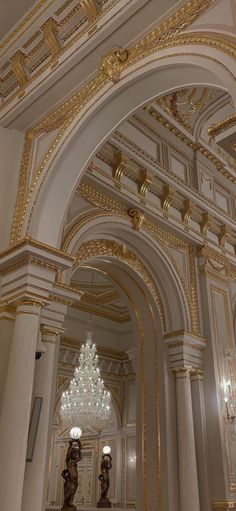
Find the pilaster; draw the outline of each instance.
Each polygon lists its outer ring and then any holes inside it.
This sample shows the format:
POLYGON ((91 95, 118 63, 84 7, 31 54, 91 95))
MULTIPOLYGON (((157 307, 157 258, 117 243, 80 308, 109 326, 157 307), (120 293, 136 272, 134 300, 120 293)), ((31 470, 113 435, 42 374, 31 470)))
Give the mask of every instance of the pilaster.
POLYGON ((235 337, 233 323, 232 305, 230 292, 231 278, 235 279, 235 271, 228 258, 224 257, 224 246, 219 254, 204 246, 198 251, 202 308, 204 332, 208 339, 208 348, 205 359, 204 391, 206 407, 206 424, 208 439, 208 450, 210 462, 209 478, 210 482, 210 497, 214 505, 227 506, 222 508, 213 507, 213 509, 230 509, 230 503, 234 504, 236 493, 236 473, 235 469, 236 455, 235 436, 231 429, 235 427, 233 419, 227 420, 227 405, 231 416, 235 415, 232 406, 235 402, 235 378, 236 374, 235 359, 229 360, 228 354, 235 351, 235 337), (225 399, 231 398, 226 406, 225 399), (220 446, 216 451, 215 445, 220 446))

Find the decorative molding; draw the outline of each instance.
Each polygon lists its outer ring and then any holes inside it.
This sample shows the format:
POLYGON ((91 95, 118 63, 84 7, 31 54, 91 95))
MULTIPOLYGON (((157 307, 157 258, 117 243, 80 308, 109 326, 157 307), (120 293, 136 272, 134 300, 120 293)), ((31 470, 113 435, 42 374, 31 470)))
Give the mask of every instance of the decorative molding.
POLYGON ((168 211, 170 206, 174 199, 175 193, 173 189, 168 185, 167 184, 164 188, 164 192, 162 197, 161 204, 163 211, 165 216, 168 216, 168 211))
POLYGON ((201 231, 202 235, 205 237, 207 237, 208 231, 210 228, 212 224, 213 220, 212 216, 207 212, 204 212, 202 216, 201 231))
POLYGON ((18 249, 22 249, 27 247, 31 247, 35 248, 40 249, 54 256, 60 257, 64 258, 68 262, 73 263, 75 259, 73 255, 67 253, 62 250, 39 241, 34 239, 30 237, 25 237, 14 245, 5 250, 1 252, 0 253, 0 260, 4 257, 13 255, 18 249))
POLYGON ((27 84, 28 80, 28 75, 27 73, 25 64, 27 57, 21 50, 19 50, 12 56, 11 61, 11 66, 12 70, 16 77, 19 84, 20 88, 22 88, 27 84))
POLYGON ((96 0, 80 0, 80 4, 86 16, 89 20, 89 21, 93 21, 97 16, 99 12, 98 5, 97 6, 96 0))
POLYGON ((16 39, 20 38, 20 32, 22 31, 26 31, 27 27, 27 25, 32 24, 34 16, 37 16, 42 7, 43 9, 46 3, 47 4, 51 5, 52 1, 46 0, 38 0, 37 4, 35 5, 33 9, 28 12, 19 22, 14 28, 13 31, 9 32, 6 37, 2 39, 0 46, 0 50, 2 50, 10 43, 16 39))
POLYGON ((55 19, 51 18, 50 18, 42 25, 41 29, 43 33, 43 37, 51 54, 52 58, 53 58, 59 55, 61 51, 61 45, 60 43, 58 34, 59 30, 59 25, 55 19))
POLYGON ((120 154, 117 162, 117 166, 114 171, 115 187, 119 189, 121 188, 121 179, 125 169, 127 167, 129 160, 129 158, 125 155, 121 153, 120 154))
POLYGON ((188 373, 190 378, 190 371, 202 369, 203 365, 203 353, 207 343, 206 339, 203 337, 187 331, 185 329, 181 331, 167 333, 164 335, 165 343, 168 347, 170 369, 174 371, 176 374, 188 373))
MULTIPOLYGON (((97 350, 99 355, 101 355, 110 359, 111 358, 117 360, 126 361, 124 360, 129 361, 129 358, 125 351, 115 350, 117 349, 97 345, 97 350)), ((75 348, 79 351, 81 346, 83 342, 84 341, 63 335, 60 338, 60 344, 61 346, 65 346, 71 348, 75 348)))
POLYGON ((82 244, 77 255, 77 264, 75 267, 85 263, 85 261, 91 258, 98 257, 103 255, 110 256, 120 259, 133 269, 142 279, 151 292, 157 306, 164 331, 166 322, 164 308, 159 291, 148 271, 136 254, 130 250, 127 249, 126 246, 110 240, 103 239, 89 241, 82 244))
MULTIPOLYGON (((190 136, 188 136, 181 131, 170 121, 166 119, 166 117, 153 108, 153 107, 149 105, 143 108, 154 118, 159 122, 172 133, 189 147, 194 150, 199 152, 203 155, 210 161, 213 163, 217 170, 231 182, 236 183, 236 179, 235 179, 234 175, 227 171, 222 161, 214 154, 210 152, 210 147, 208 149, 199 142, 197 143, 192 140, 190 136)), ((233 166, 232 170, 235 172, 235 168, 233 166)))
MULTIPOLYGON (((44 25, 51 19, 55 22, 55 31, 53 27, 53 34, 47 34, 44 40, 43 31, 41 28, 42 37, 39 41, 40 30, 36 30, 35 34, 21 46, 28 51, 27 55, 28 59, 28 66, 29 70, 27 83, 25 84, 24 91, 25 96, 30 91, 28 87, 32 84, 45 72, 56 67, 56 62, 52 63, 48 58, 48 46, 53 52, 57 51, 56 55, 61 55, 66 60, 67 58, 65 54, 74 44, 88 33, 89 35, 95 31, 97 27, 95 23, 101 20, 101 27, 106 23, 106 15, 115 8, 115 17, 119 12, 117 6, 121 0, 112 0, 111 2, 105 0, 101 9, 97 10, 97 16, 90 19, 86 17, 83 22, 78 24, 78 15, 82 8, 79 2, 74 6, 70 12, 66 14, 64 18, 57 22, 58 12, 60 9, 54 12, 50 9, 51 18, 45 20, 44 25), (34 43, 32 48, 28 50, 32 43, 34 43), (57 40, 60 46, 60 51, 56 41, 57 40)), ((22 95, 18 95, 17 82, 12 83, 12 78, 9 72, 5 74, 1 81, 4 89, 3 98, 0 108, 0 110, 5 108, 14 100, 18 100, 22 95)), ((128 6, 134 0, 127 0, 126 6, 128 6)), ((45 0, 50 4, 54 0, 45 0)), ((13 41, 9 48, 14 44, 14 36, 13 41)), ((42 12, 47 11, 47 6, 42 12)), ((85 0, 87 4, 91 0, 85 0)), ((6 67, 8 61, 4 62, 6 67)), ((24 19, 21 24, 24 26, 24 19)))
POLYGON ((233 114, 229 116, 223 120, 216 123, 208 128, 208 134, 214 138, 218 135, 230 128, 234 126, 236 126, 236 113, 233 113, 233 114))
POLYGON ((217 276, 222 276, 227 277, 234 280, 236 279, 236 266, 221 253, 213 251, 208 246, 204 245, 197 250, 197 256, 199 259, 200 269, 201 273, 205 273, 209 270, 217 276))
POLYGON ((219 237, 219 243, 222 248, 226 247, 225 246, 226 241, 230 238, 230 232, 227 226, 226 225, 222 225, 219 237))
MULTIPOLYGON (((192 325, 192 330, 198 334, 200 328, 196 280, 195 259, 193 249, 189 244, 183 241, 175 235, 161 228, 157 225, 144 217, 142 225, 142 230, 148 234, 152 239, 162 244, 163 249, 166 253, 181 281, 185 293, 184 300, 186 299, 188 304, 192 325), (175 258, 170 249, 175 248, 183 249, 186 255, 189 264, 190 276, 190 284, 186 283, 186 279, 180 270, 175 258)), ((81 192, 82 197, 86 198, 89 202, 105 210, 104 215, 118 216, 125 219, 130 218, 127 209, 123 204, 108 197, 86 184, 82 182, 77 189, 81 192)), ((88 222, 102 214, 97 212, 90 214, 83 220, 80 219, 78 223, 71 228, 63 242, 63 250, 68 249, 69 244, 78 231, 88 222)), ((186 309, 186 314, 188 317, 188 312, 186 309)))
POLYGON ((145 197, 149 187, 151 185, 152 181, 152 177, 150 173, 146 170, 144 170, 142 181, 139 188, 139 192, 141 199, 141 203, 144 204, 145 204, 145 197))
POLYGON ((175 120, 183 127, 193 135, 193 128, 194 124, 193 122, 194 116, 196 112, 200 113, 205 107, 210 95, 210 89, 206 87, 193 87, 189 88, 182 88, 157 100, 157 103, 160 107, 164 111, 174 117, 175 120))
POLYGON ((191 218, 193 211, 194 207, 192 201, 189 199, 185 199, 184 202, 184 207, 181 212, 181 215, 183 223, 187 226, 188 226, 190 218, 191 218))
MULTIPOLYGON (((59 143, 71 124, 88 102, 106 85, 108 80, 118 80, 122 71, 140 60, 160 49, 165 45, 170 45, 174 46, 179 45, 189 44, 190 38, 185 36, 185 39, 177 38, 177 35, 186 28, 212 4, 214 0, 192 0, 164 22, 162 23, 134 46, 128 50, 114 49, 110 53, 106 55, 100 70, 94 78, 62 105, 57 108, 42 121, 31 129, 26 135, 28 142, 25 146, 20 174, 19 185, 12 229, 11 238, 12 243, 17 241, 22 235, 22 230, 27 210, 30 206, 30 200, 41 175, 52 156, 57 150, 59 143), (29 141, 34 139, 37 134, 45 132, 45 130, 55 129, 55 122, 58 128, 58 121, 61 128, 55 139, 48 148, 40 165, 34 173, 34 178, 29 186, 27 185, 29 169, 28 168, 31 145, 29 141)), ((222 169, 222 164, 204 148, 202 152, 207 154, 216 165, 219 170, 227 177, 233 181, 235 180, 230 173, 222 169)), ((200 34, 199 38, 203 40, 205 45, 207 40, 215 47, 216 43, 211 37, 200 34)), ((235 47, 228 45, 235 53, 235 47)), ((219 39, 219 48, 221 51, 221 43, 219 39)), ((193 148, 199 147, 192 143, 193 148)), ((194 34, 195 39, 198 37, 194 34)))
POLYGON ((129 314, 124 314, 122 315, 117 312, 110 312, 110 311, 103 308, 98 309, 100 308, 93 306, 92 306, 83 302, 78 302, 80 303, 73 303, 71 306, 76 309, 86 312, 90 313, 96 316, 108 319, 119 324, 124 324, 130 321, 130 319, 131 319, 129 314))
POLYGON ((102 57, 100 68, 100 73, 110 80, 115 83, 119 81, 121 73, 123 69, 124 64, 128 59, 128 51, 125 49, 116 47, 108 51, 106 55, 102 57))
POLYGON ((133 224, 133 228, 136 230, 140 230, 140 229, 142 226, 144 218, 144 213, 139 210, 133 208, 129 208, 128 211, 128 215, 129 215, 131 219, 133 224))

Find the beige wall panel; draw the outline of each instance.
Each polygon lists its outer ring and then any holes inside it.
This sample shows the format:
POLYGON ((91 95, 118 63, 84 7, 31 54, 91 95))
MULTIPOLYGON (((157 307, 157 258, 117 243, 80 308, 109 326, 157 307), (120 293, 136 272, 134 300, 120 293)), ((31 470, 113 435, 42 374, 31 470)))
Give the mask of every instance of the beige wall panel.
POLYGON ((131 436, 133 437, 127 437, 126 442, 126 499, 127 503, 133 503, 135 502, 136 494, 136 440, 135 436, 131 436))
POLYGON ((131 425, 135 424, 136 420, 136 384, 135 380, 131 380, 127 382, 127 394, 126 411, 127 425, 131 425))

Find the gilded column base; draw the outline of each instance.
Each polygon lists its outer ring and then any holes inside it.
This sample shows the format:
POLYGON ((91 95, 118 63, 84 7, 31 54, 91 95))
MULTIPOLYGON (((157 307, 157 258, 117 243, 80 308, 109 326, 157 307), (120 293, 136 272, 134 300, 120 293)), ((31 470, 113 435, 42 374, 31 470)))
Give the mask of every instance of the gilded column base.
POLYGON ((213 510, 224 511, 236 511, 236 501, 212 501, 212 508, 213 510))

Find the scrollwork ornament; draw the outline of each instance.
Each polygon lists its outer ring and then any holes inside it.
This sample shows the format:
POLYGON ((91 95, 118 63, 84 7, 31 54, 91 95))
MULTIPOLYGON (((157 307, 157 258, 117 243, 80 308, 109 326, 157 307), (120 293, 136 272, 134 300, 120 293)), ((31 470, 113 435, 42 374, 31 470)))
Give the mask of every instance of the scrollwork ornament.
POLYGON ((111 49, 102 59, 100 67, 100 71, 108 78, 115 83, 119 81, 121 73, 123 68, 123 64, 127 61, 128 57, 128 51, 125 49, 120 48, 116 47, 116 48, 111 49))
POLYGON ((128 215, 129 215, 131 219, 133 224, 133 228, 136 230, 140 230, 140 229, 142 226, 144 218, 144 214, 139 210, 133 208, 129 208, 128 211, 128 215))

